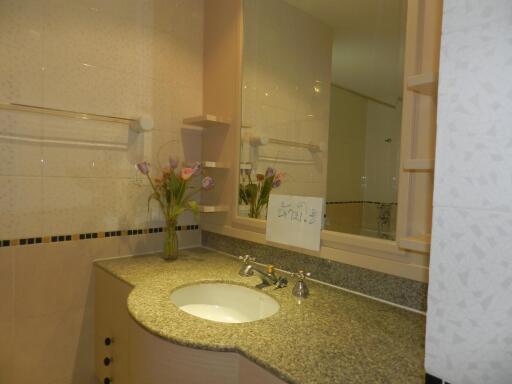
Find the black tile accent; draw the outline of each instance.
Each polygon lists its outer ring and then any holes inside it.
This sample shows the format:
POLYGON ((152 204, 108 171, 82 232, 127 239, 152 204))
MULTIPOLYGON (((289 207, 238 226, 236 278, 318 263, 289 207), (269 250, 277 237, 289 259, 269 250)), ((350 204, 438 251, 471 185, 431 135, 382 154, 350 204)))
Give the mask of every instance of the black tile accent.
POLYGON ((29 238, 28 240, 27 238, 27 243, 30 244, 34 244, 35 242, 35 238, 29 238))
POLYGON ((54 242, 58 241, 58 236, 52 236, 51 238, 51 242, 54 242))
POLYGON ((153 233, 153 228, 149 228, 148 232, 151 233, 153 233))
MULTIPOLYGON (((443 384, 443 380, 431 375, 427 373, 426 372, 425 380, 425 384, 443 384)), ((447 382, 446 384, 448 384, 447 382)))
POLYGON ((143 229, 138 229, 137 232, 139 234, 143 234, 143 229))
POLYGON ((7 247, 5 246, 10 246, 10 240, 3 240, 2 242, 2 246, 7 247))
POLYGON ((116 236, 121 236, 122 232, 123 231, 116 231, 116 236))
POLYGON ((92 238, 98 238, 98 233, 92 233, 92 238))
POLYGON ((27 239, 20 239, 19 244, 21 245, 25 245, 27 243, 27 239))
POLYGON ((132 235, 132 230, 131 229, 127 231, 128 236, 129 235, 132 235))
POLYGON ((64 235, 60 235, 58 238, 59 241, 65 241, 65 236, 64 235))
POLYGON ((84 240, 86 238, 86 234, 80 234, 79 236, 80 240, 84 240))
POLYGON ((42 238, 40 237, 39 237, 35 238, 36 245, 37 244, 43 243, 42 242, 42 238))
POLYGON ((181 231, 182 229, 183 228, 179 225, 177 225, 176 228, 177 231, 181 231))
POLYGON ((105 232, 105 237, 110 237, 110 232, 105 232))
POLYGON ((92 233, 88 233, 86 234, 85 235, 86 240, 87 239, 91 239, 92 237, 92 233))
POLYGON ((65 240, 67 241, 71 241, 72 239, 72 235, 66 235, 65 240))

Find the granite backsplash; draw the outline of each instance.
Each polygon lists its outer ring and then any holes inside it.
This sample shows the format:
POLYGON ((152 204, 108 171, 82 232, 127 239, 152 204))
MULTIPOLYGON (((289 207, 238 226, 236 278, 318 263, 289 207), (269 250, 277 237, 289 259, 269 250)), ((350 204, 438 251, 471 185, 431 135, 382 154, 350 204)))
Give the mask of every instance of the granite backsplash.
POLYGON ((202 242, 203 246, 215 249, 235 256, 249 254, 257 258, 258 262, 273 265, 277 268, 294 272, 300 270, 311 272, 314 279, 380 299, 421 311, 426 311, 427 284, 416 281, 358 267, 338 262, 283 249, 218 234, 212 232, 202 231, 202 242))

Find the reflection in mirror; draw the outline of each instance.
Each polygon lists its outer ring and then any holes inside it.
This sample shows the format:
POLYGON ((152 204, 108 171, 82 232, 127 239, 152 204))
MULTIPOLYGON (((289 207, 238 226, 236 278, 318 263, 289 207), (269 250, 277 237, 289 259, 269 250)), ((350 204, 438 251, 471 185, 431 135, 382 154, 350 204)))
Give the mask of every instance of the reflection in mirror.
POLYGON ((405 27, 405 0, 244 0, 244 31, 239 215, 265 219, 269 193, 325 197, 326 201, 325 229, 329 230, 394 240, 397 205, 397 181, 399 166, 404 31, 405 27))

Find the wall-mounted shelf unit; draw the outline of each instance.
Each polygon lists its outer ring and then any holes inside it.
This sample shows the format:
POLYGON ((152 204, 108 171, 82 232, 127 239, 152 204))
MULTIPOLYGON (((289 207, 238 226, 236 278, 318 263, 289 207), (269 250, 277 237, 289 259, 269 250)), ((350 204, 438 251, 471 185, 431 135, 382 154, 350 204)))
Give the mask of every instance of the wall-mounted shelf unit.
POLYGON ((397 221, 397 240, 399 247, 410 252, 429 253, 432 216, 436 132, 437 112, 437 90, 439 67, 439 58, 441 34, 442 0, 408 0, 404 70, 404 86, 402 110, 401 161, 397 221))
POLYGON ((183 124, 190 125, 203 128, 213 128, 228 127, 230 124, 230 122, 215 115, 209 114, 200 115, 191 117, 183 119, 183 124))
POLYGON ((406 159, 403 163, 403 169, 406 171, 433 171, 434 169, 434 163, 435 163, 434 159, 406 159))
POLYGON ((430 249, 430 245, 431 239, 430 235, 420 235, 414 236, 406 237, 399 239, 399 244, 400 248, 417 252, 425 253, 429 253, 430 249))
POLYGON ((407 86, 409 90, 419 93, 427 95, 435 95, 437 91, 437 87, 438 77, 437 73, 429 72, 428 73, 424 73, 411 76, 407 77, 407 86))
POLYGON ((210 213, 227 212, 229 211, 229 207, 228 206, 220 205, 200 205, 199 208, 200 212, 203 213, 210 213))

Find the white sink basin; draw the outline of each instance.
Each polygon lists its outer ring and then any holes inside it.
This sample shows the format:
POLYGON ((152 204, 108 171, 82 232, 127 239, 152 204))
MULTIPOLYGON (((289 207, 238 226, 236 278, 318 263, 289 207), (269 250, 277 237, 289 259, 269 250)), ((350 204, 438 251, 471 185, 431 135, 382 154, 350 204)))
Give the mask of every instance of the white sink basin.
POLYGON ((279 305, 276 300, 265 294, 242 286, 222 283, 200 283, 179 288, 170 294, 170 299, 175 305, 182 310, 192 315, 205 319, 218 322, 231 323, 241 323, 259 320, 266 318, 276 313, 279 309, 279 305))

